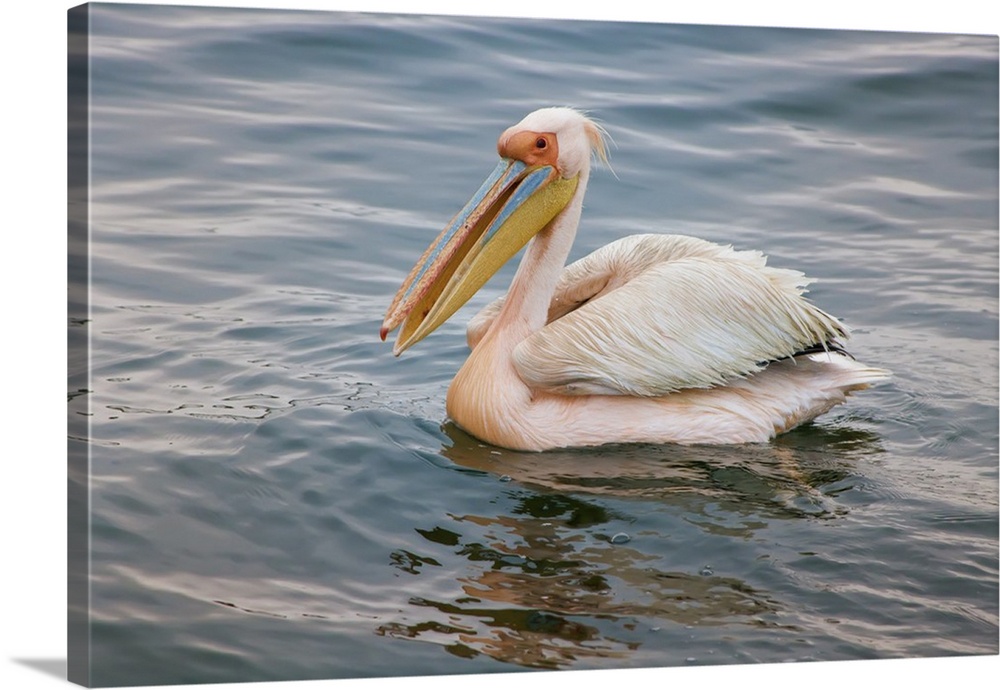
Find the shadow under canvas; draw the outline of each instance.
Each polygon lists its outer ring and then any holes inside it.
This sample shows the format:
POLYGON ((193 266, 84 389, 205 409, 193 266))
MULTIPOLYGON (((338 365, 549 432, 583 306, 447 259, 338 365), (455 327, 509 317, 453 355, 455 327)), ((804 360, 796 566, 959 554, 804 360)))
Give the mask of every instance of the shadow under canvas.
POLYGON ((11 659, 15 662, 50 676, 65 680, 67 677, 67 658, 29 658, 27 659, 11 659))

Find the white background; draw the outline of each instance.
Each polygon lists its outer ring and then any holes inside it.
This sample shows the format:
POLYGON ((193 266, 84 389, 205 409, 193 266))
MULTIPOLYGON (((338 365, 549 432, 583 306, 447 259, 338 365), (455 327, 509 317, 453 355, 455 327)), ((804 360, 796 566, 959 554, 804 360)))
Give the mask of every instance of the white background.
MULTIPOLYGON (((17 0, 5 3, 0 22, 0 83, 2 127, 0 141, 0 230, 5 241, 0 256, 3 301, 0 311, 0 432, 4 436, 0 452, 0 530, 0 613, 0 688, 32 690, 65 686, 60 663, 66 659, 66 417, 66 157, 66 11, 76 3, 53 0, 17 0)), ((998 34, 998 12, 996 0, 947 0, 943 2, 852 0, 822 3, 769 0, 698 0, 683 7, 661 7, 648 0, 616 0, 612 2, 509 0, 488 5, 453 1, 325 0, 261 0, 248 2, 183 0, 182 4, 547 17, 694 23, 998 34)), ((578 672, 426 678, 422 680, 317 681, 304 683, 224 684, 209 687, 262 690, 328 688, 342 690, 416 688, 493 690, 513 684, 530 689, 567 681, 579 686, 625 684, 635 688, 674 686, 684 688, 755 687, 862 688, 947 687, 955 684, 978 689, 985 679, 999 677, 1000 657, 973 658, 578 672)))

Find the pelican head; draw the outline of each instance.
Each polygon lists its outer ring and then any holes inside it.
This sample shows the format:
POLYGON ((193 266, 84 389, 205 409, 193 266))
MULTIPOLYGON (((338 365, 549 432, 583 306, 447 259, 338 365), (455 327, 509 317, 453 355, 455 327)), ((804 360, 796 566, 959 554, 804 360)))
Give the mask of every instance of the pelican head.
POLYGON ((606 161, 605 130, 579 112, 569 108, 545 108, 531 113, 501 134, 496 147, 501 160, 479 189, 422 255, 401 286, 388 309, 379 334, 383 340, 390 331, 402 325, 393 350, 398 355, 440 326, 476 293, 496 271, 554 219, 585 186, 592 153, 606 161))

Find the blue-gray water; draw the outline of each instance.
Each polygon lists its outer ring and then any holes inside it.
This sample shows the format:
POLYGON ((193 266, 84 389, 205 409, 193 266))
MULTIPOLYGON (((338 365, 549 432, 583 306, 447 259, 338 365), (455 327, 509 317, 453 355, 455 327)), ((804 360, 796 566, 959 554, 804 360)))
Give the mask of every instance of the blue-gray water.
POLYGON ((96 5, 92 11, 92 379, 71 398, 89 403, 92 494, 93 682, 104 685, 707 664, 983 654, 998 652, 998 403, 997 38, 985 37, 363 15, 96 5), (507 286, 510 265, 449 323, 398 360, 377 336, 384 310, 412 262, 494 166, 496 135, 538 106, 581 106, 603 121, 614 139, 611 170, 594 172, 573 259, 627 233, 672 231, 767 252, 772 262, 817 277, 810 297, 852 326, 857 358, 893 370, 895 379, 772 443, 735 447, 632 446, 531 455, 486 447, 445 422, 444 391, 466 354, 464 321, 507 286))

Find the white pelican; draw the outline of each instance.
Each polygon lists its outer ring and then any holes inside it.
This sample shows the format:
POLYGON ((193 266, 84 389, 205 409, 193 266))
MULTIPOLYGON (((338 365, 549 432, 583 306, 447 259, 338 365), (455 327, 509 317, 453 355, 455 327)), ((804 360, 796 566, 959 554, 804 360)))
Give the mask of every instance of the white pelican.
POLYGON ((801 297, 808 280, 800 272, 768 267, 764 255, 679 235, 640 235, 625 237, 564 268, 579 222, 593 154, 606 162, 605 130, 581 113, 570 108, 546 108, 531 113, 500 136, 497 147, 501 159, 494 172, 421 257, 389 305, 380 336, 402 325, 393 350, 397 356, 441 325, 505 263, 530 241, 508 292, 472 318, 467 333, 471 353, 447 390, 447 413, 455 423, 479 439, 501 447, 530 451, 621 442, 730 443, 761 442, 825 413, 851 393, 888 377, 888 372, 858 363, 835 342, 849 334, 842 324, 801 297))

